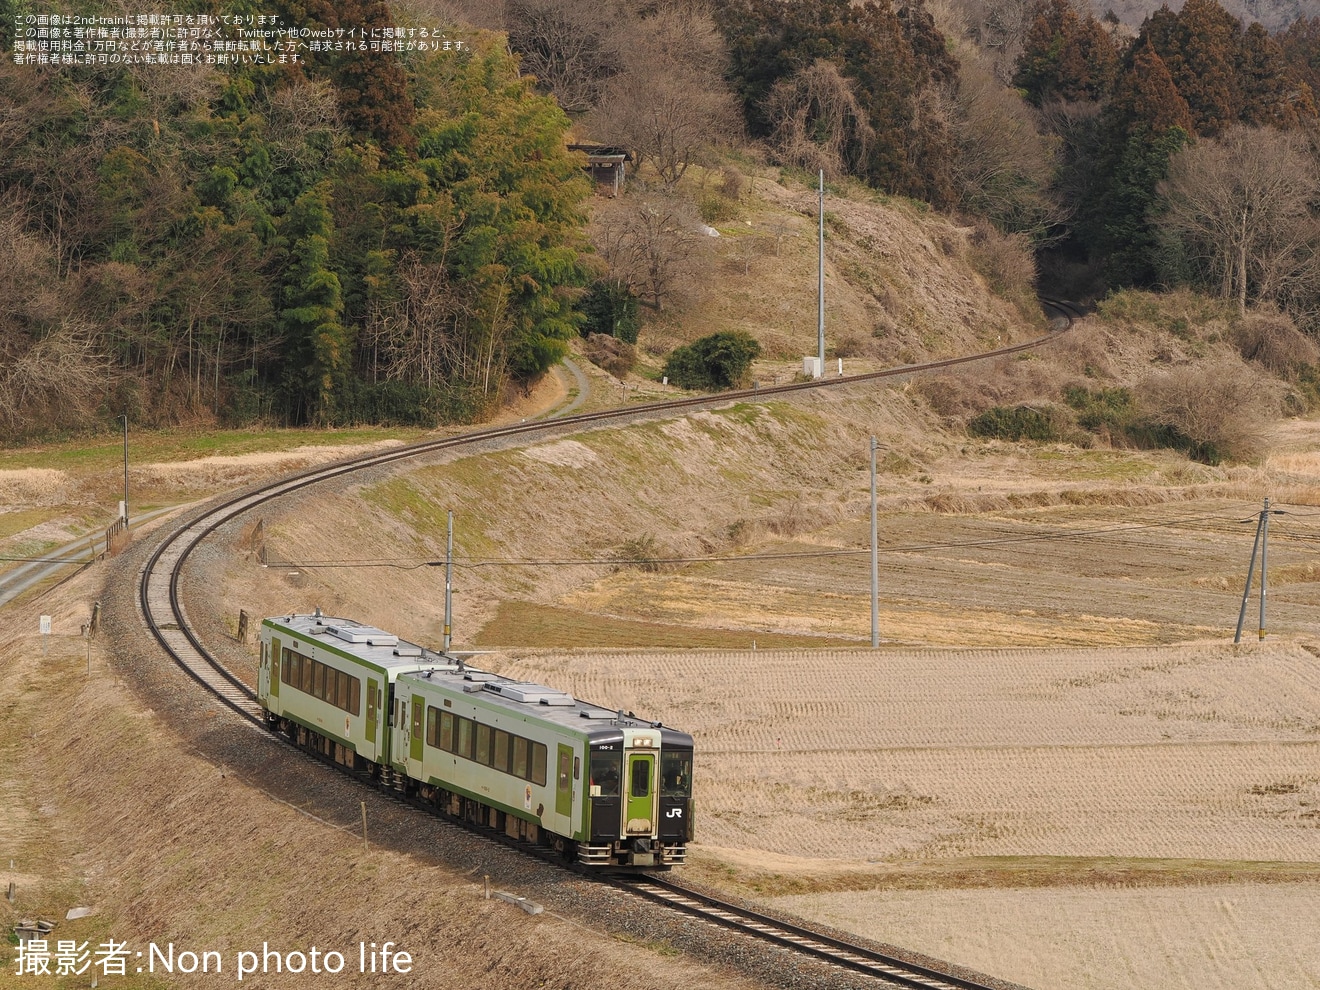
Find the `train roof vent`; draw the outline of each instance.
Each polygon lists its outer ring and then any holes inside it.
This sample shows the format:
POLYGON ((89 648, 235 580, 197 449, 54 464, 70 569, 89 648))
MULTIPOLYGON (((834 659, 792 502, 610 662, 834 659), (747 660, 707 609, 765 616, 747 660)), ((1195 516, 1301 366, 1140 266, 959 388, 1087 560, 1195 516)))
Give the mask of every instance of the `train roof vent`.
POLYGON ((420 657, 422 654, 422 649, 418 646, 407 644, 403 644, 395 647, 393 654, 400 657, 420 657))
POLYGON ((498 675, 489 672, 469 670, 464 673, 464 680, 482 684, 497 681, 498 675))
POLYGON ((613 720, 617 713, 597 708, 585 708, 579 712, 581 717, 589 719, 606 720, 613 720))
POLYGON ((346 627, 342 626, 327 626, 326 631, 347 642, 357 644, 365 644, 373 646, 396 646, 398 642, 397 636, 369 626, 346 627))
POLYGON ((532 683, 500 684, 500 693, 511 700, 528 704, 542 704, 550 706, 572 706, 576 699, 562 691, 532 683))

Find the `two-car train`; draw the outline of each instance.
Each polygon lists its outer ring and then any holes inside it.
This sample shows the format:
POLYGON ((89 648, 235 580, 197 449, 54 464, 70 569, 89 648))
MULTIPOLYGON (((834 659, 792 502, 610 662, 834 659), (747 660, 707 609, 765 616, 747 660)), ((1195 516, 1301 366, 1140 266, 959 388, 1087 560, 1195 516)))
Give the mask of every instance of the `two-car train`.
POLYGON ((394 635, 350 620, 323 616, 316 613, 268 618, 262 623, 258 694, 269 727, 344 766, 368 773, 383 785, 419 798, 448 814, 495 828, 516 839, 551 846, 567 857, 593 867, 664 869, 683 862, 692 827, 693 740, 687 733, 576 699, 562 691, 474 669, 457 658, 400 640, 394 635))

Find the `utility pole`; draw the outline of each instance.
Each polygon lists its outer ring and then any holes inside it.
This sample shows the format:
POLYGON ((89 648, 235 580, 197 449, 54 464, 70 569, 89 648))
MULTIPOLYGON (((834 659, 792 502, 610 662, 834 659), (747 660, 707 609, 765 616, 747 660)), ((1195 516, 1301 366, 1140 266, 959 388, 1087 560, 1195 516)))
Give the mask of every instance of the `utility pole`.
POLYGON ((877 443, 873 435, 870 439, 870 517, 871 529, 870 533, 871 565, 871 645, 873 649, 878 648, 879 644, 878 568, 878 538, 876 483, 876 459, 877 443))
POLYGON ((124 493, 123 504, 123 521, 127 529, 129 518, 129 496, 128 473, 128 418, 126 413, 120 417, 123 421, 123 489, 124 493))
POLYGON ((452 623, 452 579, 453 557, 453 513, 450 509, 447 518, 447 544, 445 590, 445 604, 443 638, 443 653, 448 654, 451 645, 452 623))
POLYGON ((819 220, 818 247, 818 363, 815 377, 822 377, 824 373, 825 347, 824 325, 825 321, 824 272, 824 199, 823 168, 819 173, 819 202, 818 206, 819 220))
MULTIPOLYGON (((1257 517, 1257 529, 1244 589, 1234 640, 1234 644, 1240 644, 1254 570, 1257 551, 1259 549, 1261 561, 1259 604, 1259 620, 1258 639, 1262 642, 1265 638, 1265 621, 1267 597, 1267 556, 1268 522, 1269 516, 1275 514, 1284 514, 1283 510, 1270 509, 1270 498, 1266 497, 1262 510, 1257 517)), ((1252 521, 1248 519, 1241 522, 1252 521)))

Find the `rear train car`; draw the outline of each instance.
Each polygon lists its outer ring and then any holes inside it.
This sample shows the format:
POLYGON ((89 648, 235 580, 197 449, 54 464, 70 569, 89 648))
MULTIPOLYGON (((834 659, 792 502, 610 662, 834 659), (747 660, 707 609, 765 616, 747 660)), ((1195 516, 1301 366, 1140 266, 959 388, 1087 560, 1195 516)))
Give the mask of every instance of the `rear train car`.
POLYGON ((263 621, 258 693, 269 726, 345 766, 368 772, 385 786, 419 798, 450 815, 496 828, 511 837, 549 846, 587 866, 620 869, 664 869, 683 862, 692 831, 693 742, 690 734, 577 699, 559 690, 470 668, 462 659, 431 651, 351 620, 325 617, 317 613, 276 617, 263 621))

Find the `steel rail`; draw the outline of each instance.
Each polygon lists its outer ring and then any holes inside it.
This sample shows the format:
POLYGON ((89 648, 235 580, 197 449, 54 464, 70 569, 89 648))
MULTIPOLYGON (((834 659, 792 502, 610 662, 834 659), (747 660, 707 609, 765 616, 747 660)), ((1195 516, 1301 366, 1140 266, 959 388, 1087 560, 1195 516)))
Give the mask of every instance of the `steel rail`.
POLYGON ((639 895, 726 928, 881 979, 895 985, 930 990, 995 990, 990 984, 921 965, 747 909, 690 889, 667 878, 648 876, 639 880, 620 879, 612 881, 615 885, 639 895))

